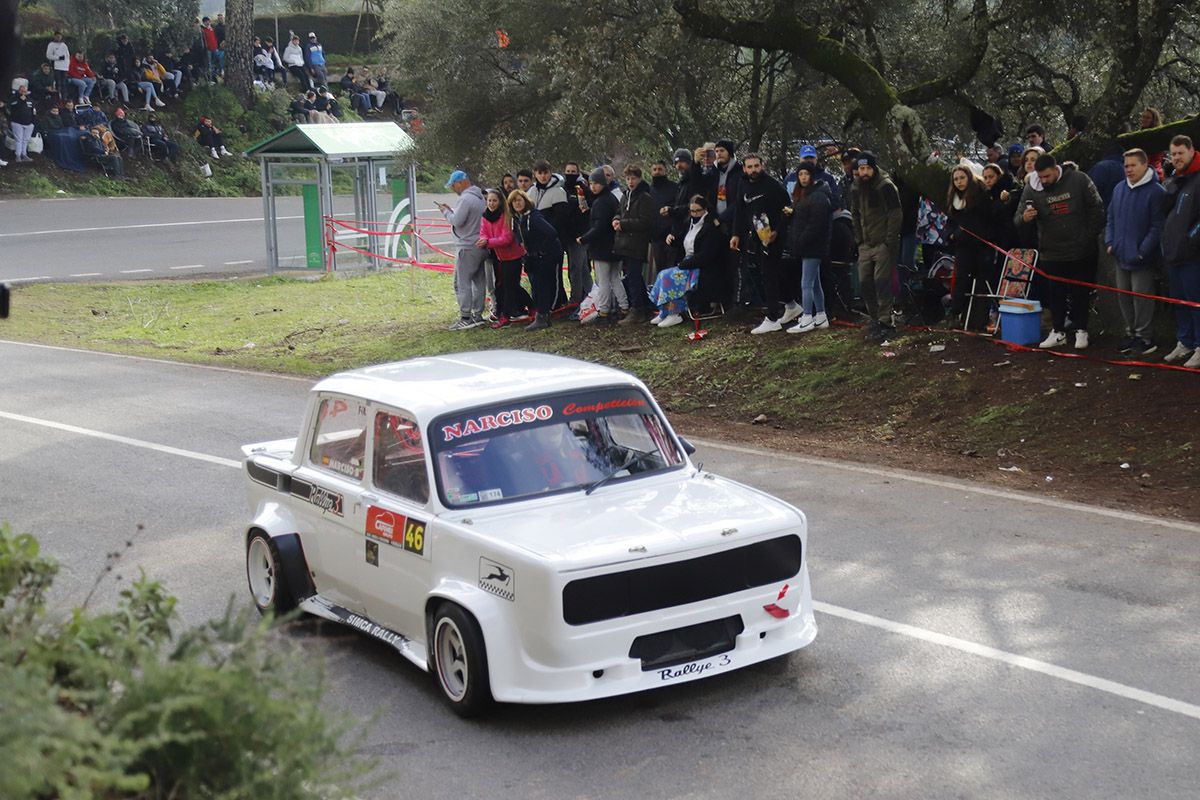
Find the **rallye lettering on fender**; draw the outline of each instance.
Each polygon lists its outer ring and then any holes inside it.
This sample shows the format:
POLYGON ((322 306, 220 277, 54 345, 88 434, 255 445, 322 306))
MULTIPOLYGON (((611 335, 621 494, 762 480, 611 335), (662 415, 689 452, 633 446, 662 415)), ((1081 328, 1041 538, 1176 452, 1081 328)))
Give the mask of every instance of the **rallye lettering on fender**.
POLYGON ((548 405, 543 405, 503 411, 493 414, 485 414, 475 418, 470 418, 463 422, 457 422, 441 426, 444 440, 448 442, 460 438, 474 435, 495 429, 547 420, 553 417, 553 409, 548 405))
POLYGON ((305 500, 323 512, 330 513, 340 517, 343 516, 343 495, 309 482, 296 479, 291 480, 291 494, 296 497, 305 500))

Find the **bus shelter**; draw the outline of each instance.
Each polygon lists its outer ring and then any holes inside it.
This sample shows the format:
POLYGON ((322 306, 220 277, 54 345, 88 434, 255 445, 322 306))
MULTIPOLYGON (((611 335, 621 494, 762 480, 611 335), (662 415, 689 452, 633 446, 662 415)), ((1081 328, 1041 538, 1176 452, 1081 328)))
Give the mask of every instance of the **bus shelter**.
MULTIPOLYGON (((335 199, 342 200, 347 191, 354 204, 342 212, 371 231, 380 221, 378 191, 391 192, 393 206, 388 217, 391 224, 416 219, 415 165, 407 155, 414 145, 410 136, 393 121, 332 124, 295 124, 248 149, 247 155, 259 159, 260 168, 269 273, 281 269, 281 245, 278 204, 279 197, 301 195, 303 208, 304 268, 337 270, 337 255, 325 249, 326 220, 336 216, 335 199)), ((379 236, 343 231, 338 234, 339 239, 356 238, 355 247, 369 256, 383 256, 385 247, 379 236)))

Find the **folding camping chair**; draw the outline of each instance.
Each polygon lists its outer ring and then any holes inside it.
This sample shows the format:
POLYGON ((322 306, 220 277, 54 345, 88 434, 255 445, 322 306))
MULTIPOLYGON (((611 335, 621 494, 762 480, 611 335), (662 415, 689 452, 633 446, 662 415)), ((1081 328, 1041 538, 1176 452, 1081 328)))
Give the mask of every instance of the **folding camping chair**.
MULTIPOLYGON (((971 320, 976 300, 988 301, 990 305, 1005 299, 1027 299, 1031 289, 1039 254, 1035 248, 1015 248, 1006 252, 998 283, 994 290, 985 279, 975 278, 970 292, 965 320, 971 320), (977 292, 978 284, 982 280, 987 292, 977 292)), ((989 321, 985 332, 990 335, 995 335, 998 327, 991 315, 989 306, 989 321)))

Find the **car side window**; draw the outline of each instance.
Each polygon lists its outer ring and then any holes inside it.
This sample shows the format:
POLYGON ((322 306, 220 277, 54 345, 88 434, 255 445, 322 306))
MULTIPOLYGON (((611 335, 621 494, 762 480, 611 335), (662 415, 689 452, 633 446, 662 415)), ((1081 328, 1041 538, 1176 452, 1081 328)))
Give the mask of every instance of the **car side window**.
POLYGON ((375 486, 381 490, 423 505, 429 501, 429 486, 425 456, 425 448, 420 429, 411 415, 397 411, 378 411, 375 416, 373 479, 375 486))
POLYGON ((318 412, 316 426, 309 453, 309 460, 314 466, 354 480, 362 480, 364 472, 368 412, 365 404, 361 400, 336 397, 327 397, 321 400, 318 412))

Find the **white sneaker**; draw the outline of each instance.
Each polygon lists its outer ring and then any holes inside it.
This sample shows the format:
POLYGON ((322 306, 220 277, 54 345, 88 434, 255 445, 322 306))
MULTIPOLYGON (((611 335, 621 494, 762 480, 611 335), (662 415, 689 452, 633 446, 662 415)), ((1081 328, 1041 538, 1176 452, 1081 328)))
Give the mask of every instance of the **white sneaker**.
POLYGON ((1190 359, 1183 363, 1183 367, 1194 369, 1200 369, 1200 347, 1194 351, 1190 359))
POLYGON ((219 156, 217 151, 216 148, 210 148, 210 153, 212 158, 219 160, 220 156, 219 156))
POLYGON ((782 326, 778 320, 771 320, 765 317, 764 320, 756 327, 749 332, 753 335, 758 335, 782 330, 782 326))
POLYGON ((1052 348, 1064 345, 1067 341, 1066 333, 1052 330, 1042 342, 1038 346, 1043 349, 1052 348))
POLYGON ((1195 351, 1181 343, 1177 343, 1176 347, 1163 358, 1167 363, 1174 363, 1184 361, 1193 356, 1195 351))
POLYGON ((156 98, 155 103, 157 107, 162 108, 166 106, 165 102, 161 100, 156 98))
POLYGON ((1083 350, 1088 348, 1089 342, 1089 336, 1087 330, 1077 330, 1075 333, 1075 339, 1074 348, 1077 350, 1083 350))
POLYGON ((825 312, 818 312, 814 317, 814 327, 817 329, 826 329, 830 327, 830 323, 825 312))
POLYGON ((232 155, 223 145, 219 150, 220 155, 228 156, 232 155))
POLYGON ((787 329, 786 333, 802 333, 811 331, 815 329, 814 316, 805 314, 800 317, 798 323, 794 326, 787 329))
POLYGON ((679 314, 670 314, 663 319, 657 326, 659 328, 665 328, 677 325, 683 322, 683 317, 679 314))
POLYGON ((658 314, 653 317, 649 320, 649 324, 654 325, 658 325, 662 323, 668 315, 663 311, 660 310, 658 314))
POLYGON ((154 108, 149 105, 149 103, 147 103, 141 110, 149 112, 153 112, 154 108))
POLYGON ((798 304, 794 302, 786 304, 779 322, 780 324, 785 326, 798 318, 802 316, 802 307, 798 304))

